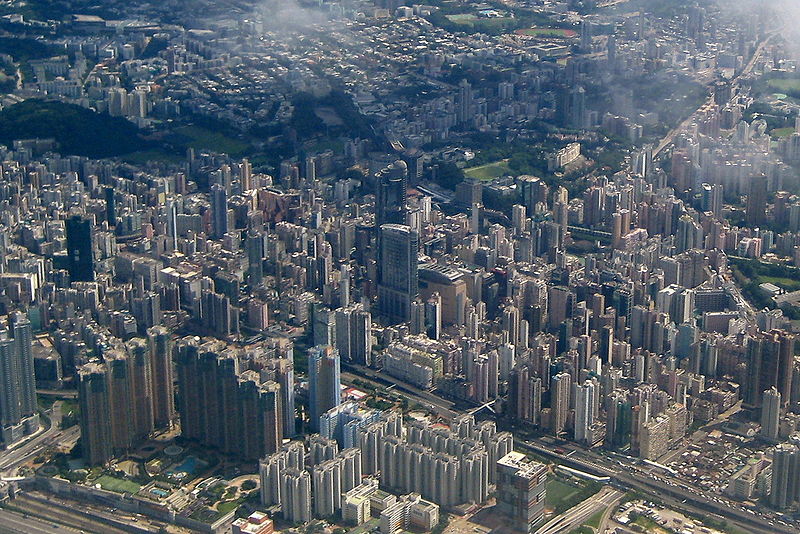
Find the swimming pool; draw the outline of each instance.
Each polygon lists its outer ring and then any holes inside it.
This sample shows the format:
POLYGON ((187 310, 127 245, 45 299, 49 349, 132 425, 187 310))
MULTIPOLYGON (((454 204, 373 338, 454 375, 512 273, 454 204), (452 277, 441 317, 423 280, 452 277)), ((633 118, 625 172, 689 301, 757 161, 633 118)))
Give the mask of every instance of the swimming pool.
POLYGON ((155 495, 161 498, 166 498, 169 494, 168 492, 162 489, 156 488, 150 488, 150 493, 155 495))
POLYGON ((206 462, 203 461, 194 456, 187 456, 180 465, 174 467, 168 471, 168 474, 174 474, 181 473, 194 474, 197 470, 201 469, 207 465, 206 462))

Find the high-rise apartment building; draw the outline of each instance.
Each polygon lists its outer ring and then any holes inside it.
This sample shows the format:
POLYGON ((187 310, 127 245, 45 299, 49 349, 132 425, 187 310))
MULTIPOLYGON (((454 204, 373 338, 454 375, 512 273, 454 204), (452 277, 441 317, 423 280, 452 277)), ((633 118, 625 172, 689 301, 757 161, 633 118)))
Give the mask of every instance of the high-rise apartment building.
POLYGON ((370 365, 372 361, 372 322, 370 312, 364 310, 360 305, 350 307, 341 308, 335 313, 336 335, 336 346, 342 360, 362 365, 370 365))
POLYGON ((284 520, 290 523, 306 523, 312 519, 312 476, 306 471, 293 468, 287 468, 280 474, 281 496, 281 509, 284 520))
POLYGON ((597 393, 597 384, 591 380, 587 380, 582 384, 575 385, 575 412, 574 435, 575 441, 591 444, 593 441, 592 428, 597 410, 596 404, 599 397, 597 393))
POLYGON ((781 408, 781 395, 774 386, 763 392, 763 399, 761 407, 761 433, 764 438, 775 441, 778 437, 781 408))
POLYGON ((107 463, 114 455, 112 440, 111 410, 110 399, 111 390, 108 371, 105 365, 101 363, 88 363, 78 369, 78 380, 82 449, 85 461, 90 465, 101 465, 107 463))
POLYGON ((154 326, 147 331, 151 376, 151 385, 154 425, 157 429, 171 426, 175 419, 174 386, 172 355, 173 346, 170 331, 162 326, 154 326))
POLYGON ((800 477, 800 451, 795 444, 784 443, 776 446, 773 452, 771 488, 769 501, 772 506, 778 509, 785 509, 800 499, 800 485, 798 481, 800 477))
POLYGON ((567 373, 563 372, 554 376, 551 382, 550 392, 551 398, 551 429, 554 435, 558 435, 565 430, 570 407, 571 387, 572 389, 571 376, 567 373))
POLYGON ((749 337, 747 341, 747 368, 749 380, 744 384, 743 399, 745 403, 753 407, 761 407, 762 393, 774 385, 781 395, 782 402, 786 402, 791 390, 794 354, 794 336, 782 330, 775 330, 768 332, 759 332, 749 337))
POLYGON ((7 447, 21 438, 34 432, 39 428, 35 387, 34 362, 32 351, 32 325, 22 314, 13 314, 11 319, 13 338, 9 338, 9 332, 0 332, 0 448, 7 447))
POLYGON ((313 491, 314 513, 316 517, 330 517, 337 513, 341 508, 341 500, 343 491, 342 484, 342 463, 340 459, 335 458, 323 462, 314 466, 312 477, 313 483, 313 491))
POLYGON ((283 439, 282 431, 284 418, 281 400, 280 385, 270 380, 263 381, 255 370, 243 370, 239 356, 234 350, 228 350, 222 341, 210 341, 200 345, 196 338, 185 338, 177 341, 176 358, 180 396, 179 409, 182 435, 247 460, 254 460, 277 451, 283 439))

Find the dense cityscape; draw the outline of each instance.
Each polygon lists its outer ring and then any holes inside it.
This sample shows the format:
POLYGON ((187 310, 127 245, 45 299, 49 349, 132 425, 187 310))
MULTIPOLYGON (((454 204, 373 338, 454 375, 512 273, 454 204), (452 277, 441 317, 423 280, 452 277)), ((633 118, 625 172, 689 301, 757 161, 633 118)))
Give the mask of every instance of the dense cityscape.
POLYGON ((133 0, 2 0, 0 4, 0 534, 87 533, 407 534, 791 533, 800 531, 800 136, 799 6, 791 0, 443 0, 407 5, 400 0, 133 0))

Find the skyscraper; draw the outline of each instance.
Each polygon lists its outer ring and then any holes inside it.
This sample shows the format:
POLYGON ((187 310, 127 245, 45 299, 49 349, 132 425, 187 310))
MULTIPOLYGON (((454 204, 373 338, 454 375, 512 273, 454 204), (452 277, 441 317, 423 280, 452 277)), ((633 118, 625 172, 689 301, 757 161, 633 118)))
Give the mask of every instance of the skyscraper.
POLYGON ((134 427, 132 433, 135 440, 145 440, 154 429, 153 417, 152 376, 152 361, 150 357, 150 351, 146 341, 140 338, 135 338, 128 341, 126 345, 129 361, 130 387, 132 406, 131 413, 134 427))
POLYGON ((378 309, 390 322, 402 322, 410 319, 411 303, 418 295, 418 234, 408 226, 396 224, 387 224, 380 227, 378 274, 378 309))
POLYGON ((380 228, 383 224, 406 224, 407 198, 407 165, 401 159, 389 165, 378 173, 377 178, 376 207, 376 227, 380 228))
POLYGON ((31 347, 32 339, 31 324, 22 314, 14 314, 11 319, 14 338, 9 338, 7 332, 0 332, 0 448, 4 448, 23 437, 36 431, 39 426, 35 389, 34 364, 31 347))
POLYGON ((211 188, 211 233, 212 237, 219 239, 228 232, 228 204, 227 193, 224 187, 219 184, 214 184, 211 188))
POLYGON ((116 225, 116 210, 115 195, 114 188, 110 186, 106 186, 104 189, 104 193, 106 204, 106 219, 110 227, 116 225))
POLYGON ((32 326, 29 320, 22 313, 14 313, 11 317, 13 328, 14 344, 19 368, 17 381, 18 385, 20 408, 23 417, 36 414, 37 404, 35 387, 34 362, 32 351, 32 326))
POLYGON ((523 453, 515 452, 510 452, 497 461, 497 510, 512 520, 514 530, 527 533, 533 533, 544 516, 546 489, 547 467, 543 464, 528 460, 523 453))
POLYGON ((85 461, 90 465, 101 465, 106 463, 114 456, 111 435, 109 392, 110 388, 107 370, 103 363, 89 363, 78 369, 78 381, 82 450, 85 461))
POLYGON ((264 368, 260 372, 262 377, 280 384, 281 402, 281 406, 283 414, 283 420, 282 429, 285 437, 291 437, 295 435, 296 431, 296 423, 294 381, 294 365, 292 359, 280 358, 276 358, 267 361, 264 368))
POLYGON ((575 414, 574 433, 575 441, 592 444, 593 439, 591 432, 591 428, 594 421, 594 416, 596 409, 596 384, 590 380, 586 380, 582 385, 576 385, 575 390, 575 414))
POLYGON ((157 429, 171 426, 175 418, 175 413, 172 356, 172 342, 169 330, 162 326, 154 326, 147 331, 151 372, 151 384, 154 425, 157 429))
POLYGON ((764 225, 766 221, 767 193, 767 177, 762 173, 751 177, 750 180, 746 203, 746 207, 745 220, 748 227, 753 228, 764 225))
POLYGON ((571 385, 571 376, 567 373, 563 372, 554 376, 551 382, 551 389, 550 393, 551 397, 551 429, 554 435, 558 435, 565 430, 570 405, 571 385))
POLYGON ((263 233, 252 230, 247 233, 246 247, 248 260, 247 279, 248 286, 257 287, 262 283, 263 277, 264 241, 263 233))
POLYGON ((442 322, 442 301, 441 297, 438 293, 434 293, 431 297, 426 300, 425 305, 425 326, 428 337, 432 339, 439 339, 441 334, 442 322))
POLYGON ((763 399, 761 409, 761 433, 766 439, 775 440, 778 438, 779 425, 781 408, 781 395, 774 386, 763 392, 763 399))
POLYGON ((311 476, 308 471, 304 471, 294 468, 287 468, 280 474, 281 494, 281 508, 283 519, 290 523, 305 523, 311 520, 312 516, 311 485, 311 476))
POLYGON ((176 354, 180 400, 179 409, 182 435, 186 438, 197 440, 207 446, 217 447, 225 453, 236 455, 243 459, 254 460, 276 451, 282 440, 282 432, 284 420, 280 385, 274 381, 261 379, 258 372, 251 370, 242 371, 242 364, 236 351, 226 349, 226 345, 219 341, 209 341, 199 346, 195 337, 178 340, 176 354))
POLYGON ((144 339, 133 339, 125 346, 108 348, 102 355, 102 361, 89 362, 78 369, 78 397, 81 411, 80 418, 84 458, 89 465, 105 464, 114 458, 131 450, 149 436, 153 429, 151 385, 148 349, 144 339))
POLYGON ((272 454, 278 451, 281 445, 283 437, 282 427, 283 421, 280 387, 276 382, 271 381, 261 382, 256 371, 245 371, 238 376, 238 393, 239 399, 237 404, 242 440, 238 453, 243 457, 252 459, 260 458, 267 454, 272 454))
POLYGON ((309 389, 310 419, 312 430, 319 431, 320 416, 332 408, 341 404, 340 359, 338 351, 330 346, 316 346, 308 350, 309 370, 309 389))
POLYGON ((364 310, 359 304, 353 307, 341 308, 336 311, 335 321, 336 325, 336 346, 341 358, 346 361, 364 365, 370 365, 372 360, 371 356, 372 344, 372 324, 370 312, 364 310))
POLYGON ((537 425, 540 423, 542 383, 540 378, 534 375, 533 369, 527 364, 523 364, 518 366, 511 371, 509 377, 509 402, 512 416, 521 421, 525 421, 537 425))
POLYGON ((760 407, 763 392, 774 385, 781 395, 782 402, 786 402, 790 394, 793 369, 794 343, 794 336, 782 330, 775 330, 768 332, 760 332, 747 339, 747 367, 749 379, 745 385, 743 397, 745 403, 753 407, 760 407))
POLYGON ((93 254, 94 244, 91 220, 75 215, 65 221, 67 253, 67 268, 69 272, 71 281, 91 281, 95 279, 93 254))
POLYGON ((783 443, 776 446, 773 451, 772 474, 770 498, 770 504, 777 509, 784 509, 800 499, 800 485, 797 480, 800 476, 800 452, 795 444, 783 443))

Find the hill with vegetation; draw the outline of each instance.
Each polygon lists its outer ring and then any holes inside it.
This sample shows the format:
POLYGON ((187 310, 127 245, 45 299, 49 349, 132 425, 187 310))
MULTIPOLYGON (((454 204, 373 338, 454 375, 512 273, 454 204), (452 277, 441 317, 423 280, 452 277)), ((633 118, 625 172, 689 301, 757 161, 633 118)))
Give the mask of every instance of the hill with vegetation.
POLYGON ((132 123, 124 119, 97 112, 75 105, 54 101, 28 100, 7 108, 0 112, 0 143, 10 146, 14 140, 38 138, 54 138, 58 143, 62 154, 77 155, 95 158, 115 157, 146 148, 147 144, 138 134, 138 128, 132 123))

